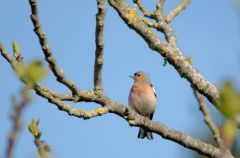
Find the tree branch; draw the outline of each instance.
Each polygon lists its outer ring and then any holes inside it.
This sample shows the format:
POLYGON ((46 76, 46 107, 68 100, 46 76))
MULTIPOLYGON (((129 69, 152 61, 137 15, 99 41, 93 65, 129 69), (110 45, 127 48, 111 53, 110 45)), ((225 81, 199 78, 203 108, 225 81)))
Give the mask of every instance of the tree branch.
MULTIPOLYGON (((101 107, 90 111, 86 111, 84 110, 71 107, 71 105, 63 102, 58 98, 56 98, 49 93, 46 92, 41 90, 41 88, 37 87, 35 87, 36 93, 46 99, 51 103, 57 106, 59 110, 61 110, 68 113, 68 115, 77 117, 85 119, 89 119, 98 116, 100 116, 109 112, 109 111, 108 107, 101 107)), ((90 100, 85 100, 88 101, 90 100)), ((88 95, 87 93, 86 95, 88 95)))
POLYGON ((223 149, 224 147, 223 141, 220 135, 220 132, 217 126, 211 116, 210 112, 205 104, 204 100, 201 94, 200 94, 195 90, 194 89, 194 94, 196 97, 200 107, 200 109, 204 116, 204 120, 205 122, 209 127, 213 135, 215 140, 220 148, 223 149))
POLYGON ((103 37, 104 21, 105 15, 105 0, 97 0, 98 12, 96 15, 96 27, 95 40, 96 44, 95 57, 94 74, 94 89, 97 90, 102 90, 102 76, 103 58, 103 50, 104 46, 103 37))
MULTIPOLYGON (((128 121, 129 125, 140 127, 153 132, 163 137, 163 138, 171 140, 185 147, 196 151, 203 155, 215 158, 223 157, 223 152, 219 149, 198 139, 196 139, 184 133, 171 129, 160 123, 154 122, 138 114, 133 110, 120 103, 114 102, 101 90, 97 91, 93 90, 82 91, 77 89, 77 87, 72 82, 65 79, 62 72, 57 66, 47 42, 45 35, 42 31, 40 25, 36 3, 36 0, 29 0, 32 9, 32 13, 31 17, 35 28, 35 31, 39 38, 45 57, 58 81, 64 84, 72 90, 72 92, 75 96, 55 94, 49 90, 47 90, 35 83, 32 87, 38 95, 46 99, 51 103, 57 106, 61 110, 72 116, 84 118, 89 118, 102 115, 109 112, 117 115, 128 121), (88 102, 94 102, 103 106, 93 111, 85 111, 73 108, 68 104, 62 101, 64 100, 71 100, 75 102, 79 102, 83 101, 88 102), (76 95, 77 99, 74 99, 76 95)), ((208 81, 195 69, 186 61, 181 51, 177 48, 172 31, 168 34, 164 28, 164 26, 168 26, 167 30, 172 28, 160 19, 156 19, 159 24, 159 28, 161 28, 165 34, 167 41, 160 40, 154 32, 143 21, 141 16, 133 9, 129 8, 125 0, 108 0, 110 5, 114 7, 125 22, 140 35, 141 35, 152 49, 156 51, 169 61, 169 63, 173 65, 180 75, 188 80, 194 88, 207 97, 211 102, 216 104, 219 95, 216 87, 208 81)), ((11 65, 14 70, 18 73, 16 69, 16 62, 0 44, 0 50, 2 55, 11 65)), ((234 156, 228 155, 224 156, 231 158, 234 156)), ((27 81, 22 80, 26 85, 27 81)), ((101 71, 97 73, 101 75, 101 71)))
MULTIPOLYGON (((138 8, 143 12, 144 16, 152 19, 156 20, 156 23, 152 23, 152 22, 139 15, 143 22, 148 26, 152 28, 154 28, 161 32, 165 35, 165 39, 172 45, 176 45, 176 38, 171 27, 168 25, 164 18, 163 13, 163 5, 165 4, 165 0, 160 0, 156 5, 156 10, 151 14, 147 11, 139 0, 134 0, 134 3, 137 4, 138 8)), ((133 11, 135 10, 131 10, 133 11)), ((135 12, 131 12, 133 13, 135 12)))
POLYGON ((183 0, 182 3, 181 3, 174 9, 166 16, 165 17, 166 22, 169 23, 182 11, 188 6, 189 3, 190 5, 191 1, 192 0, 183 0))
POLYGON ((31 15, 31 19, 34 26, 34 31, 39 39, 40 44, 43 52, 45 56, 45 60, 48 62, 49 66, 49 67, 55 76, 57 80, 58 81, 66 86, 71 90, 73 95, 76 95, 78 91, 78 89, 74 82, 71 81, 66 79, 64 76, 64 72, 57 66, 57 63, 54 57, 47 41, 46 34, 43 32, 39 18, 38 12, 37 1, 38 0, 29 0, 29 5, 30 3, 32 13, 31 15))
POLYGON ((109 4, 117 11, 122 19, 127 23, 130 28, 134 30, 146 41, 150 48, 154 50, 158 53, 160 54, 177 70, 181 77, 185 78, 191 83, 192 87, 196 89, 202 94, 207 97, 210 102, 211 102, 217 107, 218 98, 219 96, 219 92, 215 86, 201 75, 201 74, 186 61, 184 56, 182 52, 173 44, 174 45, 170 44, 176 42, 167 42, 160 40, 158 36, 142 21, 140 15, 133 9, 129 8, 127 3, 123 0, 108 0, 109 4))
POLYGON ((164 14, 163 13, 163 7, 165 3, 166 0, 159 0, 159 1, 156 5, 156 11, 154 11, 160 15, 164 14))
POLYGON ((28 126, 28 129, 31 134, 33 135, 34 139, 34 143, 37 148, 39 156, 41 157, 39 158, 45 158, 49 157, 48 154, 51 150, 51 147, 42 140, 40 139, 42 134, 42 133, 38 127, 39 121, 35 121, 34 118, 28 126))
POLYGON ((11 117, 13 121, 13 127, 11 132, 8 138, 8 141, 6 153, 6 158, 12 158, 13 156, 13 152, 15 144, 17 137, 18 134, 22 126, 22 120, 21 116, 23 111, 28 104, 30 100, 30 97, 28 93, 28 89, 29 88, 25 87, 22 93, 22 101, 17 105, 16 106, 14 102, 13 110, 11 116, 11 117))
MULTIPOLYGON (((120 103, 114 102, 109 99, 102 91, 95 92, 91 90, 87 91, 79 91, 78 93, 80 99, 77 101, 94 102, 103 106, 102 107, 88 112, 78 109, 72 108, 70 105, 63 102, 58 98, 54 96, 48 91, 37 85, 35 85, 32 87, 38 95, 46 99, 51 103, 57 106, 61 110, 72 116, 83 118, 87 119, 104 114, 109 112, 117 115, 128 121, 131 126, 141 127, 149 131, 151 131, 163 137, 163 138, 171 140, 185 147, 196 151, 204 155, 208 156, 212 158, 218 158, 223 155, 222 151, 215 147, 200 140, 194 138, 184 133, 171 129, 160 123, 154 122, 138 114, 133 110, 120 103)), ((11 64, 15 72, 17 67, 14 66, 16 61, 11 59, 9 54, 5 54, 7 53, 5 49, 4 54, 2 49, 0 49, 3 57, 11 64)), ((4 48, 1 46, 0 44, 0 48, 4 48)), ((67 94, 65 97, 69 97, 67 94)), ((230 154, 228 157, 232 157, 230 154)), ((71 98, 66 98, 69 99, 71 98)))
POLYGON ((153 19, 155 18, 155 15, 148 12, 144 7, 140 1, 141 0, 133 0, 133 1, 138 7, 143 14, 145 18, 146 17, 153 19))
MULTIPOLYGON (((36 83, 29 83, 29 81, 24 79, 24 76, 22 76, 18 73, 18 69, 20 65, 18 65, 16 59, 15 61, 13 57, 11 57, 4 47, 0 43, 0 48, 1 54, 9 63, 12 67, 13 69, 19 77, 22 82, 27 85, 31 85, 30 89, 31 88, 34 89, 39 96, 41 96, 46 99, 51 103, 52 103, 58 107, 58 109, 59 109, 66 112, 70 115, 72 115, 81 118, 87 119, 98 116, 108 113, 108 108, 106 107, 102 107, 89 111, 73 108, 68 104, 61 101, 62 97, 65 100, 70 100, 75 102, 78 101, 86 101, 90 102, 91 101, 97 97, 93 91, 79 91, 77 92, 78 96, 77 95, 78 100, 76 100, 74 96, 66 95, 60 95, 57 93, 46 88, 42 87, 36 83)), ((101 94, 100 92, 97 94, 101 94)))
POLYGON ((220 158, 227 157, 234 157, 228 147, 227 149, 224 144, 224 141, 221 136, 219 129, 212 118, 210 112, 207 107, 204 101, 203 97, 198 91, 194 90, 194 94, 196 97, 200 107, 200 109, 202 112, 204 116, 204 120, 206 124, 207 124, 210 129, 219 148, 222 152, 222 154, 220 158))
POLYGON ((130 125, 140 127, 152 132, 153 132, 161 136, 166 139, 171 140, 185 147, 196 151, 199 153, 209 157, 215 158, 219 158, 222 154, 221 150, 211 145, 194 138, 186 134, 167 127, 164 125, 158 122, 154 122, 138 114, 134 111, 120 104, 113 103, 110 107, 110 112, 114 113, 125 119, 129 122, 130 125))

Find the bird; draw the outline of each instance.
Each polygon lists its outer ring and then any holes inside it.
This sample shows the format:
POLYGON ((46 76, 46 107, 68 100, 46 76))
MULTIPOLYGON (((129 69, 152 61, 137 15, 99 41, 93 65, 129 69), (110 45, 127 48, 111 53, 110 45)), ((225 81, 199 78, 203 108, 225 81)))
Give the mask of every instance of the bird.
MULTIPOLYGON (((157 97, 155 89, 151 82, 150 78, 148 74, 142 71, 138 71, 132 76, 128 76, 132 78, 133 78, 134 82, 132 86, 129 94, 128 101, 129 106, 139 114, 152 120, 156 107, 156 97, 157 97)), ((140 127, 138 135, 138 138, 143 139, 146 137, 147 139, 151 140, 154 138, 153 137, 152 133, 140 127)))

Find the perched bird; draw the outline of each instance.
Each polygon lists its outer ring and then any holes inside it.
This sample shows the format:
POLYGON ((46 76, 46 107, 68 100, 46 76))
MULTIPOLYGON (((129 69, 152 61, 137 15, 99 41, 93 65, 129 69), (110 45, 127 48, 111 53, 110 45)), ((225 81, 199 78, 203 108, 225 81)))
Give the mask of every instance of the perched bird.
MULTIPOLYGON (((139 71, 135 73, 134 72, 134 76, 129 76, 134 79, 134 83, 130 91, 128 99, 129 106, 135 110, 136 112, 145 117, 147 117, 152 120, 154 112, 156 108, 156 93, 154 88, 149 77, 145 72, 139 71)), ((138 138, 144 139, 143 138, 147 137, 147 139, 152 140, 153 138, 152 133, 144 130, 144 129, 141 128, 139 129, 138 138)))

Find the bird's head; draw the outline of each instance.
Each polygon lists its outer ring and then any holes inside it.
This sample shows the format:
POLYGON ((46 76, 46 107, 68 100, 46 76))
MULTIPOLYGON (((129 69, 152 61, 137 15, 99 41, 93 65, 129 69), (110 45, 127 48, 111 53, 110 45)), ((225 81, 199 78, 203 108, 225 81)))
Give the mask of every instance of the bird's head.
POLYGON ((135 75, 131 76, 130 77, 134 79, 134 82, 139 82, 150 83, 151 82, 148 74, 142 71, 139 71, 133 74, 135 75))

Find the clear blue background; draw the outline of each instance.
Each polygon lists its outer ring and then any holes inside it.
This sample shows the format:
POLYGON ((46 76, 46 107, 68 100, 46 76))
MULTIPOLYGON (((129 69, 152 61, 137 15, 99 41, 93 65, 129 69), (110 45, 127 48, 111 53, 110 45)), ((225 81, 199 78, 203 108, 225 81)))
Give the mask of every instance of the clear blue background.
MULTIPOLYGON (((138 128, 128 126, 127 122, 115 115, 109 114, 86 121, 78 118, 68 116, 65 112, 59 111, 54 105, 50 104, 44 99, 32 93, 33 100, 24 112, 24 124, 17 141, 15 153, 15 158, 25 158, 36 157, 36 149, 33 143, 33 139, 27 129, 27 125, 33 118, 40 119, 40 128, 43 133, 42 138, 53 148, 53 157, 62 158, 84 157, 89 158, 96 157, 100 158, 113 157, 118 158, 127 157, 150 158, 165 157, 169 158, 184 157, 191 157, 195 152, 155 135, 153 141, 137 139, 138 128)), ((174 68, 170 65, 163 67, 163 57, 149 49, 143 39, 126 25, 119 17, 115 10, 107 4, 107 10, 104 37, 105 44, 104 53, 104 64, 103 75, 104 89, 112 100, 127 104, 128 93, 133 82, 128 76, 139 70, 145 71, 149 73, 158 95, 158 105, 153 121, 159 121, 170 127, 204 140, 211 133, 203 121, 202 114, 198 109, 198 105, 193 95, 192 90, 188 82, 180 77, 174 68)), ((224 0, 198 0, 191 3, 188 8, 179 15, 171 24, 176 34, 178 45, 185 55, 193 57, 193 64, 205 77, 218 86, 226 79, 231 79, 240 88, 240 38, 239 15, 234 1, 224 0)), ((47 35, 50 46, 59 65, 64 70, 66 77, 72 80, 82 89, 91 89, 93 85, 93 69, 95 45, 95 16, 97 9, 95 0, 87 0, 83 1, 75 0, 66 1, 60 0, 53 0, 47 1, 39 0, 39 6, 40 16, 43 28, 47 35)), ((8 51, 12 53, 11 42, 15 39, 19 44, 25 63, 37 58, 44 59, 37 37, 33 31, 33 27, 30 18, 30 8, 27 1, 0 0, 1 7, 0 12, 0 42, 5 45, 8 51)), ((11 95, 19 95, 22 84, 16 77, 10 66, 4 59, 0 56, 0 74, 1 78, 0 87, 0 158, 4 157, 8 133, 11 129, 11 121, 9 116, 12 109, 11 100, 11 95)), ((43 85, 60 92, 70 93, 65 87, 56 82, 54 77, 50 72, 43 85)), ((93 103, 78 103, 71 105, 83 109, 92 109, 99 106, 93 103)), ((167 13, 181 1, 167 1, 164 12, 167 13)), ((156 0, 143 0, 144 5, 151 11, 155 8, 156 0)), ((219 124, 224 121, 219 117, 219 113, 209 104, 208 106, 219 124)), ((128 4, 133 7, 132 1, 128 4)))

